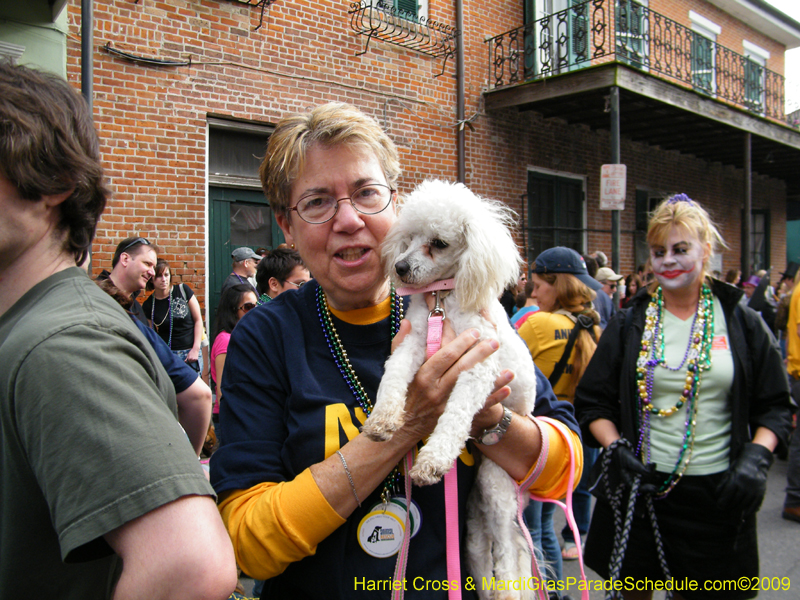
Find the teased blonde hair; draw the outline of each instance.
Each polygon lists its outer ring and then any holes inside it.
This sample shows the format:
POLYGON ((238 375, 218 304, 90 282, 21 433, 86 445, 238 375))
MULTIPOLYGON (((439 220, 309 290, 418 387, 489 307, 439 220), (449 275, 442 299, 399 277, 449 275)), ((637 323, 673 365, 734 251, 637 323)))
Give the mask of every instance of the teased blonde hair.
MULTIPOLYGON (((675 227, 680 228, 689 235, 698 238, 703 245, 711 248, 708 257, 704 260, 702 278, 707 277, 707 265, 720 249, 727 246, 718 229, 706 210, 701 205, 684 194, 678 194, 667 198, 660 203, 650 216, 646 238, 649 246, 666 246, 666 242, 671 230, 675 227)), ((652 295, 658 287, 658 281, 654 279, 648 286, 648 290, 652 295)), ((648 265, 652 271, 651 259, 648 258, 648 265)))

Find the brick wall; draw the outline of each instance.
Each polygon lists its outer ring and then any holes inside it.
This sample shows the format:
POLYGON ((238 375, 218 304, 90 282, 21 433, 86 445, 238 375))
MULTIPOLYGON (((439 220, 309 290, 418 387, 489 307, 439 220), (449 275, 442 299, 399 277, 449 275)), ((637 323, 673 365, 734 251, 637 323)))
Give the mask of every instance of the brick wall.
MULTIPOLYGON (((94 112, 102 143, 101 151, 114 195, 100 225, 94 249, 93 271, 108 267, 117 242, 131 234, 144 235, 159 244, 175 278, 192 286, 203 306, 206 298, 207 182, 207 118, 209 114, 273 124, 286 114, 330 101, 344 101, 356 105, 384 125, 398 145, 404 170, 399 187, 406 191, 426 177, 457 178, 455 64, 451 58, 441 76, 442 61, 374 39, 363 55, 366 38, 349 29, 348 1, 277 2, 268 9, 258 31, 260 9, 224 0, 111 0, 95 4, 94 112), (192 62, 186 66, 157 66, 136 64, 105 52, 105 44, 128 53, 163 60, 192 62)), ((486 115, 482 95, 488 75, 486 38, 522 24, 522 2, 495 0, 488 2, 465 2, 466 116, 474 116, 475 133, 467 129, 466 179, 478 193, 501 199, 520 212, 529 167, 537 167, 586 176, 589 207, 597 206, 599 165, 610 161, 609 135, 515 111, 486 115)), ((730 202, 740 203, 743 173, 704 163, 693 158, 623 141, 622 158, 628 165, 628 209, 622 215, 622 232, 632 229, 634 186, 683 191, 707 203, 720 219, 730 246, 725 265, 737 263, 738 217, 729 210, 730 202)), ((773 258, 783 258, 783 191, 782 182, 755 179, 754 206, 772 204, 773 258)), ((68 79, 80 87, 80 1, 69 0, 68 79)), ((429 17, 455 27, 454 1, 430 0, 429 17)), ((630 236, 622 233, 622 272, 633 269, 630 236)), ((590 234, 589 249, 610 248, 610 234, 590 234)), ((590 209, 593 228, 610 228, 610 215, 590 209)), ((773 52, 771 43, 754 34, 747 39, 773 52)), ((709 17, 729 29, 709 7, 709 17)))

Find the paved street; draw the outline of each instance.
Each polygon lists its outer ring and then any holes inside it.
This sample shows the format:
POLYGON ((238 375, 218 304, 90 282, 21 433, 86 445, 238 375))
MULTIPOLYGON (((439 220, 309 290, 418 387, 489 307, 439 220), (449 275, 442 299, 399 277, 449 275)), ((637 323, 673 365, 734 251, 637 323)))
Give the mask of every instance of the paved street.
MULTIPOLYGON (((791 586, 788 591, 761 591, 757 597, 773 600, 797 600, 800 596, 800 524, 781 519, 781 509, 783 504, 787 462, 776 459, 769 474, 767 495, 758 516, 759 551, 760 557, 760 572, 762 577, 790 577, 791 586)), ((564 562, 564 577, 579 577, 578 561, 564 562)), ((564 522, 562 511, 558 510, 556 516, 556 531, 560 532, 564 522)), ((591 592, 591 600, 603 600, 605 595, 601 592, 591 592)), ((569 592, 574 600, 580 599, 580 593, 576 588, 569 592)), ((589 579, 601 579, 588 568, 586 574, 589 579)), ((658 600, 663 599, 663 593, 653 596, 658 600)))

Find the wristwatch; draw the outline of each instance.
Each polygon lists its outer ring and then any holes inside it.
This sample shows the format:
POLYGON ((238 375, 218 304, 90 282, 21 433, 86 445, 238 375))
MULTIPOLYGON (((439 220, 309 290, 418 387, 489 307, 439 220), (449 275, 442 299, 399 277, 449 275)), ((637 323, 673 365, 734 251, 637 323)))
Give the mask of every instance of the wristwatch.
POLYGON ((497 444, 502 438, 506 432, 511 422, 513 413, 507 407, 503 406, 503 416, 497 425, 489 429, 484 430, 476 440, 480 444, 486 446, 497 444))

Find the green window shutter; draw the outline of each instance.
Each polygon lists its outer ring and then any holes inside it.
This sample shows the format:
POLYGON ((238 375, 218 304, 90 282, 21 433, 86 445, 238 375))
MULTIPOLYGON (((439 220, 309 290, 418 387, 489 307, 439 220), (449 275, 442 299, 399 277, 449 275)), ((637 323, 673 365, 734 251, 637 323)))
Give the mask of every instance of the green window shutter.
POLYGON ((750 108, 754 110, 763 110, 762 102, 764 73, 765 69, 760 65, 746 57, 744 59, 744 72, 745 94, 747 103, 750 108))
POLYGON ((713 53, 714 41, 696 33, 692 33, 692 68, 693 84, 696 89, 709 93, 713 93, 713 53))
POLYGON ((579 252, 583 252, 583 235, 585 230, 583 222, 583 210, 584 196, 581 182, 577 180, 542 174, 529 171, 527 188, 528 196, 528 215, 527 232, 529 260, 533 260, 542 251, 555 246, 567 246, 579 252))
POLYGON ((414 16, 418 16, 418 5, 416 0, 395 0, 394 3, 397 9, 405 12, 410 14, 414 16))

